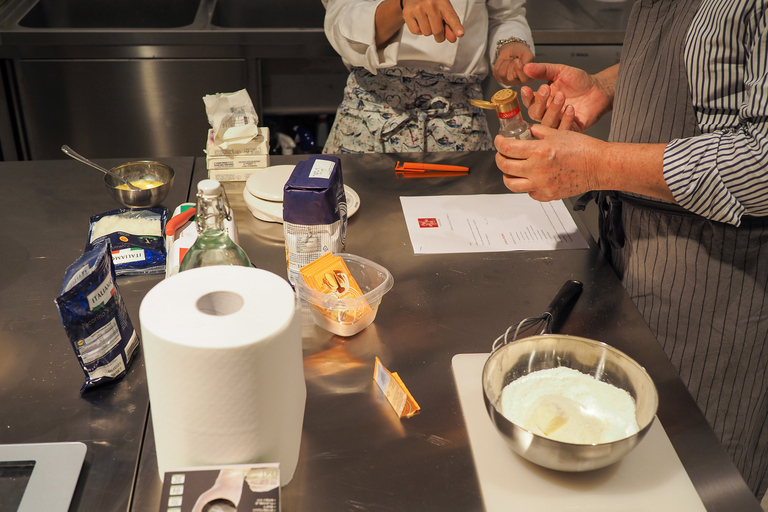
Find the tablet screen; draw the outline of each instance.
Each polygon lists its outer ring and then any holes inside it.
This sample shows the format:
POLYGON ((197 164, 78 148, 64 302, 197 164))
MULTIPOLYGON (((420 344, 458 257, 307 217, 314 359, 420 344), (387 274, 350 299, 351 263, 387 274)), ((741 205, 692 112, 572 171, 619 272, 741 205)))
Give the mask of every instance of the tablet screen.
POLYGON ((35 465, 35 461, 16 461, 14 462, 0 462, 0 511, 17 511, 33 471, 35 465))
POLYGON ((0 445, 0 512, 68 512, 87 451, 86 444, 79 442, 63 442, 61 443, 43 443, 0 445))

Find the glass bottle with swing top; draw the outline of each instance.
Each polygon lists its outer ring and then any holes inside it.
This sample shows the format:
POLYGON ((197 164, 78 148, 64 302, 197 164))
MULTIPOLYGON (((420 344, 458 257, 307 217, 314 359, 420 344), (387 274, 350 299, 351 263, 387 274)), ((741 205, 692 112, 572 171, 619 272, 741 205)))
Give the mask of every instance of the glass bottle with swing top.
POLYGON ((227 233, 224 224, 224 219, 231 220, 231 212, 222 185, 217 180, 205 179, 198 182, 196 221, 198 235, 196 240, 184 256, 180 266, 180 272, 193 268, 218 265, 252 266, 249 258, 240 246, 233 242, 227 233))
POLYGON ((501 89, 492 96, 491 101, 479 100, 472 99, 471 102, 476 107, 487 109, 496 109, 499 120, 500 126, 499 134, 507 138, 525 140, 533 140, 528 123, 522 117, 522 116, 516 92, 510 89, 501 89))

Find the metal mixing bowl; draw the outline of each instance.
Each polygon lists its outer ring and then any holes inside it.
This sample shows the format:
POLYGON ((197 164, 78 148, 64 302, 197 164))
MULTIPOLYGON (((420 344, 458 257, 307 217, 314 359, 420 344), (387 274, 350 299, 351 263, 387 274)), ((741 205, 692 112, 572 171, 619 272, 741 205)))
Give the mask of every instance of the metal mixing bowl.
POLYGON ((159 205, 166 198, 172 187, 175 175, 174 170, 168 165, 152 161, 139 161, 127 163, 111 169, 112 172, 130 181, 134 181, 144 178, 159 181, 163 185, 144 190, 128 190, 116 188, 123 183, 112 176, 105 174, 104 181, 109 193, 116 201, 129 208, 152 207, 159 205))
POLYGON ((491 354, 483 369, 482 382, 486 407, 493 424, 512 450, 524 458, 538 465, 557 470, 574 472, 594 470, 615 463, 637 446, 652 425, 658 406, 658 394, 652 379, 638 363, 623 353, 601 342, 573 336, 554 334, 548 334, 525 338, 505 345, 491 354), (635 434, 617 441, 603 444, 573 444, 559 441, 535 434, 511 422, 501 413, 501 397, 503 388, 511 382, 534 371, 553 368, 563 366, 574 369, 629 392, 636 404, 636 418, 640 430, 635 434))

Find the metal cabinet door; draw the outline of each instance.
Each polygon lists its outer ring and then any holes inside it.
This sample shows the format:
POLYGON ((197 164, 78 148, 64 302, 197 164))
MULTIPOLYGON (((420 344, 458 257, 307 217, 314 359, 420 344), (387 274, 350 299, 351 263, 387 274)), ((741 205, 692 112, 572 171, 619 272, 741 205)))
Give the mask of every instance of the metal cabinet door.
POLYGON ((262 91, 262 99, 265 115, 301 115, 334 114, 342 99, 349 72, 339 56, 281 59, 261 59, 262 91))
MULTIPOLYGON (((246 87, 251 73, 246 59, 92 59, 58 59, 54 60, 19 60, 18 71, 23 119, 31 159, 62 159, 61 144, 67 144, 89 158, 123 157, 127 158, 144 157, 202 156, 209 126, 202 97, 207 94, 235 91, 246 87)), ((249 90, 254 104, 259 105, 258 90, 249 90)))

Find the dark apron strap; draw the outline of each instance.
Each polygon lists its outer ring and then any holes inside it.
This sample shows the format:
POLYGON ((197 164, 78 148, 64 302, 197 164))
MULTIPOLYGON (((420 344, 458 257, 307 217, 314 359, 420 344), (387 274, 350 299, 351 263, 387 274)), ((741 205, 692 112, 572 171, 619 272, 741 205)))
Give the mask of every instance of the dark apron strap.
POLYGON ((612 263, 612 250, 617 250, 623 248, 625 241, 625 236, 622 221, 622 203, 616 192, 612 191, 591 191, 580 196, 574 205, 574 210, 579 211, 584 211, 589 202, 594 200, 598 207, 599 225, 599 230, 598 245, 605 256, 609 263, 612 263))

